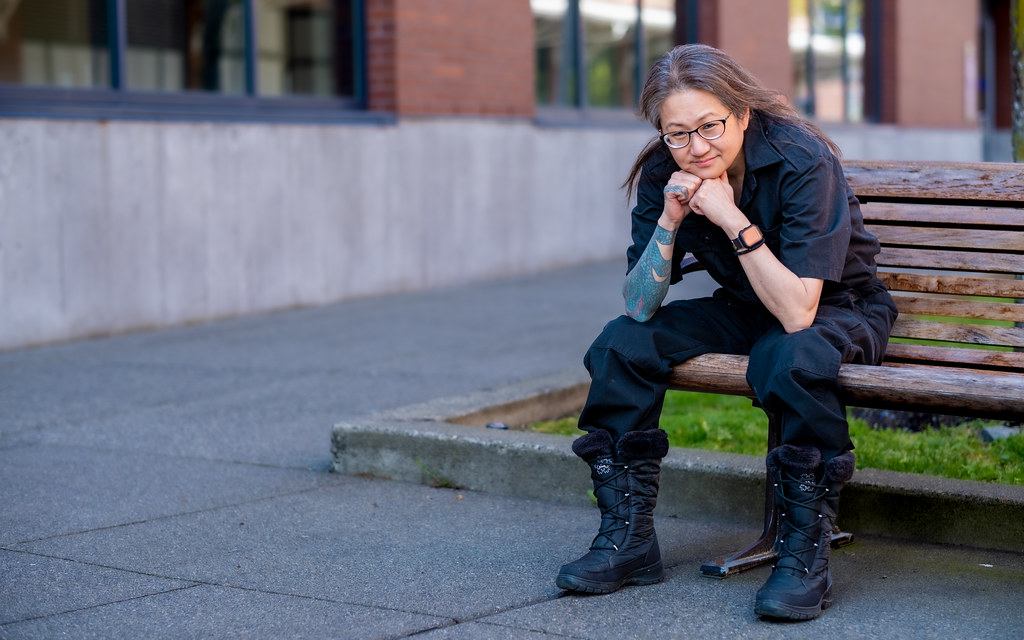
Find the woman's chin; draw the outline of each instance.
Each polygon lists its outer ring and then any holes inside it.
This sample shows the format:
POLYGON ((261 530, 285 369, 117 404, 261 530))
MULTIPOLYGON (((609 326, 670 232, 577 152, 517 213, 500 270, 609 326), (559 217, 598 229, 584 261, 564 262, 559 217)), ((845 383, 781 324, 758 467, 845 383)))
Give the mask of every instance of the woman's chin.
POLYGON ((703 167, 695 164, 687 171, 703 180, 718 179, 723 172, 717 163, 711 163, 710 165, 703 167))

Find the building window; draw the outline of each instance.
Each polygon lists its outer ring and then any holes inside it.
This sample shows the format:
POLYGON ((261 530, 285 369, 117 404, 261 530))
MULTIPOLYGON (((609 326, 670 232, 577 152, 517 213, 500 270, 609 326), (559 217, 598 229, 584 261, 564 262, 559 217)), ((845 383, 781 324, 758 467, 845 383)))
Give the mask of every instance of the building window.
POLYGON ((351 81, 335 73, 336 41, 344 37, 344 26, 350 16, 332 14, 329 0, 258 0, 260 33, 260 44, 258 68, 260 92, 265 95, 331 95, 352 90, 351 81))
POLYGON ((627 108, 632 106, 639 82, 637 76, 637 36, 639 17, 639 4, 609 2, 605 0, 580 0, 580 18, 583 24, 585 66, 587 73, 588 105, 598 107, 627 108))
POLYGON ((0 0, 0 82, 37 86, 78 87, 87 88, 104 87, 109 84, 110 61, 107 0, 82 0, 74 2, 63 0, 0 0))
POLYGON ((536 90, 538 103, 546 106, 585 107, 630 109, 634 106, 649 63, 673 46, 672 36, 675 22, 675 0, 530 0, 535 22, 536 44, 536 90))
POLYGON ((30 96, 32 105, 46 111, 47 101, 59 102, 64 113, 74 102, 92 107, 106 102, 120 110, 144 104, 148 114, 164 103, 180 113, 188 110, 189 100, 202 105, 204 113, 214 113, 218 107, 211 99, 218 95, 227 116, 243 102, 250 109, 340 109, 361 107, 364 103, 362 33, 362 0, 0 0, 0 113, 30 96), (96 89, 94 93, 59 91, 55 89, 96 89))
POLYGON ((574 90, 576 85, 575 77, 577 57, 574 44, 576 40, 575 21, 569 18, 569 0, 531 0, 535 23, 536 83, 536 94, 538 103, 546 105, 563 104, 576 104, 578 100, 574 90))
POLYGON ((863 27, 863 0, 790 0, 790 18, 789 43, 794 65, 794 102, 804 114, 824 122, 860 122, 864 120, 864 64, 865 42, 863 27))
POLYGON ((675 46, 674 35, 676 24, 676 0, 644 0, 641 9, 641 30, 644 40, 644 50, 646 57, 642 66, 641 86, 643 78, 652 64, 660 57, 675 46))
POLYGON ((242 0, 125 0, 126 50, 125 57, 126 89, 143 91, 206 91, 240 94, 245 93, 245 20, 242 0))

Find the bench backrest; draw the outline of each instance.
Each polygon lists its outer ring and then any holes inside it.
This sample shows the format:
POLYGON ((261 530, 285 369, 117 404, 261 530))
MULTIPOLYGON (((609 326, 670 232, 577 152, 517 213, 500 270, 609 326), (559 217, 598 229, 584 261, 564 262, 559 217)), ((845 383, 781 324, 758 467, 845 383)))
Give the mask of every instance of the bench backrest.
POLYGON ((861 203, 867 229, 879 239, 883 248, 878 257, 879 274, 894 295, 901 313, 887 350, 886 364, 912 363, 1024 372, 1024 244, 1024 165, 1007 163, 955 163, 844 161, 847 178, 861 203))

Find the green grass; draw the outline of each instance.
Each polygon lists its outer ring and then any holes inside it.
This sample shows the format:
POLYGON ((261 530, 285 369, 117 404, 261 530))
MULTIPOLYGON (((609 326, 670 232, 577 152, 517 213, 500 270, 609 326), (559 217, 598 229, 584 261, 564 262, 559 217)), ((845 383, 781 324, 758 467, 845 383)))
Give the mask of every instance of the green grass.
MULTIPOLYGON (((956 426, 931 429, 915 433, 900 430, 874 429, 862 420, 850 419, 850 426, 859 468, 874 468, 1024 486, 1024 433, 989 444, 982 441, 978 435, 982 428, 992 423, 974 420, 956 426)), ((766 443, 767 419, 762 411, 752 406, 749 400, 741 397, 671 391, 667 395, 660 425, 667 433, 671 446, 764 456, 766 443)), ((575 417, 532 424, 530 430, 568 435, 579 435, 575 417)))

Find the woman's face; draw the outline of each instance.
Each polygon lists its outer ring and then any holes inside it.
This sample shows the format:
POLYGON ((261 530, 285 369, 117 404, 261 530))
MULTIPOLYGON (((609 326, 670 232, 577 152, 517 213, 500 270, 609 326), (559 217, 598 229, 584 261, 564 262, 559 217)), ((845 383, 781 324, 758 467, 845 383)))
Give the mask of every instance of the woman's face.
POLYGON ((749 122, 749 108, 741 114, 733 114, 712 94, 698 89, 684 89, 668 96, 661 105, 660 118, 662 135, 680 131, 691 131, 702 127, 710 122, 726 118, 724 134, 713 140, 706 140, 697 133, 691 133, 688 145, 682 148, 668 148, 680 169, 703 179, 718 178, 735 164, 741 153, 745 131, 749 122))

